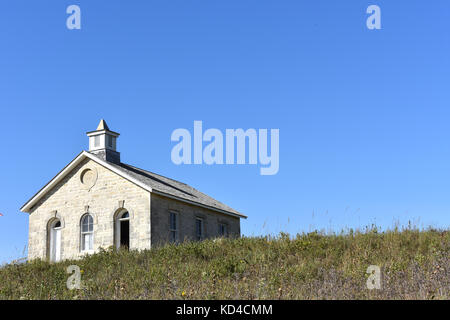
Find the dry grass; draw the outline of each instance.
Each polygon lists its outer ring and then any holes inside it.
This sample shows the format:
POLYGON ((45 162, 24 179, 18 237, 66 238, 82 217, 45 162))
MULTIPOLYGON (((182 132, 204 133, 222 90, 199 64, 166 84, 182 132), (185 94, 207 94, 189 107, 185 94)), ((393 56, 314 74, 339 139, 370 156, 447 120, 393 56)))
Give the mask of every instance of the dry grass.
POLYGON ((373 228, 364 232, 350 232, 345 234, 325 235, 316 232, 290 237, 283 233, 275 238, 268 237, 208 240, 201 242, 188 242, 140 252, 132 252, 107 250, 78 261, 66 261, 57 264, 35 261, 21 265, 8 265, 0 269, 0 299, 450 299, 450 233, 446 231, 393 230, 382 233, 373 228), (70 291, 66 287, 67 278, 66 267, 74 263, 82 269, 83 289, 70 291), (379 265, 382 271, 382 287, 379 291, 366 289, 367 269, 368 265, 379 265))

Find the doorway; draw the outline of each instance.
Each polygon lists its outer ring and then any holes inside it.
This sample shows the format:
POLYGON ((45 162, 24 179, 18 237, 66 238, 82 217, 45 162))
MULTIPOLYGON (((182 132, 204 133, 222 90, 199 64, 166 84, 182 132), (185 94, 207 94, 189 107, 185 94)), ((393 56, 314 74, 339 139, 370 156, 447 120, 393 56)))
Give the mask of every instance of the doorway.
POLYGON ((129 247, 129 220, 125 221, 120 221, 120 247, 128 249, 129 247))
POLYGON ((128 212, 124 211, 117 216, 115 230, 116 228, 116 248, 118 249, 122 249, 129 250, 130 244, 130 217, 128 212))
POLYGON ((62 229, 60 220, 55 220, 50 224, 49 237, 49 242, 50 246, 49 251, 50 262, 59 262, 61 259, 61 229, 62 229))

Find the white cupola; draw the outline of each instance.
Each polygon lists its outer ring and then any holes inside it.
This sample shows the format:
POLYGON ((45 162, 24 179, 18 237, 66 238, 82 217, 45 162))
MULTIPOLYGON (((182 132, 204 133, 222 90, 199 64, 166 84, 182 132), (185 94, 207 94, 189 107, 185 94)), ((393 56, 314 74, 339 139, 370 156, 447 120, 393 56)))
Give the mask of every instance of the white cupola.
POLYGON ((98 156, 104 160, 115 163, 120 164, 120 153, 116 151, 117 145, 117 139, 120 134, 115 132, 111 131, 104 120, 102 119, 97 127, 96 131, 87 132, 87 136, 89 137, 89 152, 98 156))

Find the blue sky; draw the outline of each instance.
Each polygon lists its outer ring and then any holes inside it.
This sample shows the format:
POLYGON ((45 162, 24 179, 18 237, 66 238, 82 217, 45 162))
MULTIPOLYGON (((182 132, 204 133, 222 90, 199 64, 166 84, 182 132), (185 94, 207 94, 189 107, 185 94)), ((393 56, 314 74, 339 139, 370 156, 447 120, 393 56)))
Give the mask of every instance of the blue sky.
POLYGON ((446 1, 292 1, 245 0, 209 1, 203 0, 127 1, 15 1, 4 2, 0 11, 0 117, 2 126, 0 144, 0 213, 0 263, 20 256, 27 242, 28 216, 18 208, 82 150, 88 148, 87 131, 94 130, 100 118, 105 118, 111 129, 121 133, 118 146, 123 161, 188 183, 249 216, 242 224, 243 235, 257 235, 285 231, 293 233, 316 229, 335 230, 376 224, 384 228, 410 221, 419 226, 449 227, 450 221, 450 89, 450 41, 448 34, 450 3, 446 1), (256 165, 174 165, 171 161, 171 132, 179 127, 193 130, 193 120, 202 120, 204 128, 280 129, 280 170, 276 176, 261 176, 256 165), (82 30, 68 30, 66 8, 72 4, 80 5, 82 15, 82 30), (366 9, 371 3, 381 7, 382 30, 368 30, 366 9))

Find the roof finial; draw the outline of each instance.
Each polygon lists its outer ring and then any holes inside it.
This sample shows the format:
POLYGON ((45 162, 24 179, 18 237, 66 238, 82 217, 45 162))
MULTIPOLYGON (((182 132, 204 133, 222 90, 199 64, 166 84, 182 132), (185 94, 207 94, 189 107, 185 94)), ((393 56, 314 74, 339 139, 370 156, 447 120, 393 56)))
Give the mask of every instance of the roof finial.
POLYGON ((101 119, 99 124, 97 128, 97 131, 104 130, 108 130, 109 132, 109 127, 107 125, 105 120, 101 119))

